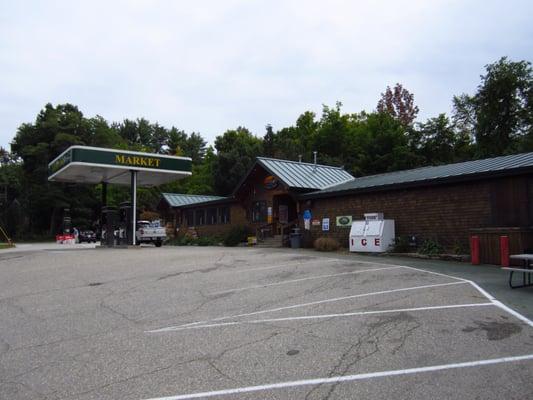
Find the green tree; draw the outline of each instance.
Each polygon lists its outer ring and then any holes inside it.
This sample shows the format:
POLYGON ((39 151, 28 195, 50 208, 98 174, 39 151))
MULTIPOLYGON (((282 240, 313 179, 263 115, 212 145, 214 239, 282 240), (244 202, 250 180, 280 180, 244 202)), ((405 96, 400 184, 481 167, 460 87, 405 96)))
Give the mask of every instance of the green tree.
POLYGON ((166 153, 172 155, 183 156, 184 152, 185 144, 187 140, 187 134, 182 130, 172 127, 169 132, 167 142, 167 146, 166 153))
POLYGON ((272 125, 268 124, 265 126, 266 132, 263 138, 263 155, 267 157, 274 157, 274 145, 275 147, 274 141, 275 135, 273 131, 272 125))
POLYGON ((69 206, 70 202, 77 197, 76 189, 62 184, 48 182, 48 163, 68 147, 75 144, 92 144, 85 141, 91 141, 91 134, 81 112, 75 106, 68 104, 54 106, 47 104, 37 117, 34 124, 22 124, 13 140, 11 147, 14 155, 22 160, 24 179, 23 195, 19 200, 23 208, 27 210, 29 223, 28 228, 30 232, 35 233, 47 232, 52 234, 57 226, 61 216, 62 209, 69 206))
POLYGON ((256 137, 247 129, 239 126, 236 130, 227 130, 223 135, 217 137, 215 141, 215 148, 217 152, 217 158, 214 164, 214 184, 216 192, 221 195, 228 195, 233 191, 238 183, 253 164, 256 157, 262 154, 262 140, 256 137))
POLYGON ((353 127, 351 115, 341 113, 342 103, 337 102, 334 109, 324 105, 322 115, 317 127, 316 133, 313 135, 312 148, 317 151, 321 161, 335 165, 342 165, 352 157, 353 143, 353 127))
POLYGON ((184 144, 183 151, 185 156, 191 157, 193 164, 200 164, 205 156, 207 142, 205 140, 199 133, 192 132, 187 138, 184 144))
POLYGON ((211 195, 215 194, 214 183, 214 168, 217 157, 214 151, 213 147, 209 146, 206 151, 204 158, 200 164, 193 164, 191 176, 187 178, 164 185, 160 189, 161 192, 183 193, 192 194, 202 194, 211 195))
POLYGON ((471 144, 469 136, 463 135, 461 131, 457 132, 445 114, 439 114, 439 117, 427 119, 427 122, 418 124, 418 129, 421 136, 421 143, 420 152, 426 159, 425 163, 429 165, 444 164, 467 160, 471 158, 471 144))
POLYGON ((312 161, 312 153, 315 146, 316 135, 319 124, 315 119, 316 115, 308 110, 298 117, 295 125, 281 129, 273 135, 273 157, 291 160, 298 160, 300 155, 306 161, 312 161))
POLYGON ((423 158, 414 152, 409 144, 407 129, 402 122, 387 113, 362 113, 354 117, 354 135, 349 151, 355 155, 355 159, 350 166, 350 171, 357 175, 365 175, 381 173, 417 167, 423 163, 423 158))
POLYGON ((533 72, 530 62, 525 61, 513 62, 504 57, 497 62, 487 65, 485 75, 481 75, 481 82, 476 93, 472 96, 464 94, 454 97, 454 121, 465 130, 470 130, 476 141, 476 156, 481 157, 488 157, 511 153, 522 150, 533 150, 528 143, 533 143, 530 138, 533 134, 533 72))

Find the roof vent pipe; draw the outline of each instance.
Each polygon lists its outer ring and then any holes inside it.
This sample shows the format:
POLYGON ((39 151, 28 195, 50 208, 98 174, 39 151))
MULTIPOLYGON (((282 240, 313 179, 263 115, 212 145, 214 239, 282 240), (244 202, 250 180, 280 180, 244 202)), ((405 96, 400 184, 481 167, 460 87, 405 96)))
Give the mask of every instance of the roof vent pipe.
POLYGON ((299 159, 299 163, 303 162, 302 161, 302 154, 299 154, 298 159, 299 159))
POLYGON ((317 161, 317 151, 313 151, 314 161, 313 171, 316 171, 317 161))

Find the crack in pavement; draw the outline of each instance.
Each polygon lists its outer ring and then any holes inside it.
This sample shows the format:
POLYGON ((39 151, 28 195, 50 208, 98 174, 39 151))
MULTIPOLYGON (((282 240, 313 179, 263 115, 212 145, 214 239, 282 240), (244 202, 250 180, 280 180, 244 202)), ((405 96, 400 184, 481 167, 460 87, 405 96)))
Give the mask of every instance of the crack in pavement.
MULTIPOLYGON (((379 316, 377 322, 370 323, 365 327, 366 331, 363 335, 358 336, 355 343, 351 343, 339 358, 338 362, 330 371, 328 377, 344 375, 355 365, 379 352, 382 341, 388 338, 391 343, 394 343, 394 348, 390 351, 394 354, 404 347, 407 338, 422 325, 411 315, 405 313, 401 313, 396 315, 379 316), (394 335, 400 333, 400 339, 393 338, 391 341, 388 334, 394 335)), ((323 400, 328 400, 334 392, 339 383, 329 384, 326 393, 319 397, 323 400)), ((318 393, 324 385, 320 384, 313 387, 305 396, 305 400, 309 400, 314 393, 318 393)))

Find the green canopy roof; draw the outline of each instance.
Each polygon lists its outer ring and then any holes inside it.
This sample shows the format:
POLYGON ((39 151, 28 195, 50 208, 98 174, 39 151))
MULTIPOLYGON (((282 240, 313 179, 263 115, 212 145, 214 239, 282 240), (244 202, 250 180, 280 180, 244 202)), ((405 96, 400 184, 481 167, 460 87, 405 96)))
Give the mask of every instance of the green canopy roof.
POLYGON ((192 165, 191 158, 149 153, 102 148, 83 146, 71 146, 49 164, 49 175, 48 180, 62 182, 97 184, 103 182, 121 185, 130 185, 131 181, 130 171, 137 171, 137 185, 142 186, 155 186, 177 180, 191 175, 192 165))

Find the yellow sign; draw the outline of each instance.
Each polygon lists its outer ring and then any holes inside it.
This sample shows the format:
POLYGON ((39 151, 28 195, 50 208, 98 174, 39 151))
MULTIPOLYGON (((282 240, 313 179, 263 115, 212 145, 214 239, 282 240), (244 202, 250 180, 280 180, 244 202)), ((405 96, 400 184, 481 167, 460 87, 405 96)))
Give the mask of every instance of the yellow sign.
POLYGON ((131 166, 150 167, 159 167, 161 160, 156 158, 145 157, 139 156, 133 156, 117 154, 115 157, 115 163, 119 164, 131 166))

